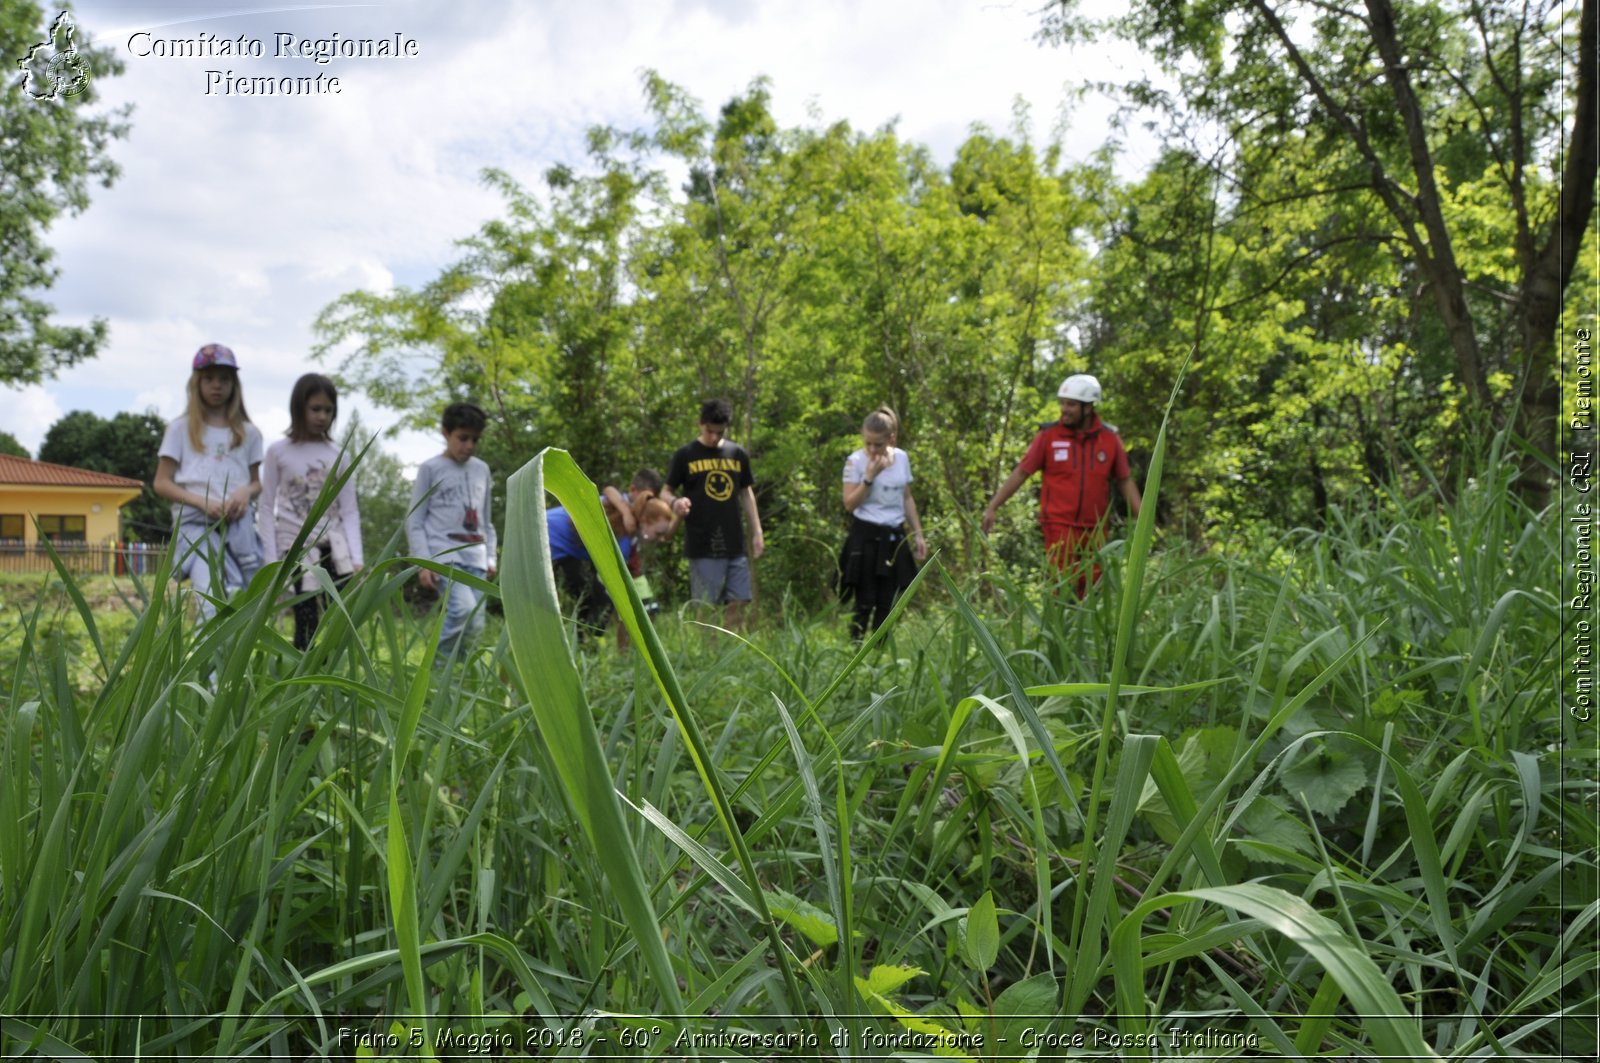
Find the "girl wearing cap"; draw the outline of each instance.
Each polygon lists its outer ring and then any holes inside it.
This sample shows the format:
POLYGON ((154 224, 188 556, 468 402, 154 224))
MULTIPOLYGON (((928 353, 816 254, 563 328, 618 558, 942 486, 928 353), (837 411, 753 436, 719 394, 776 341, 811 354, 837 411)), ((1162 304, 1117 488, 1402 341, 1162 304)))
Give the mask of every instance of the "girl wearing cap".
POLYGON ((169 423, 160 448, 154 491, 174 503, 176 568, 192 582, 199 596, 202 621, 215 613, 214 599, 246 585, 261 564, 261 550, 250 508, 261 488, 259 470, 263 455, 263 438, 245 411, 234 352, 220 344, 206 344, 193 356, 186 414, 169 423))
POLYGON ((847 457, 843 473, 843 504, 853 518, 840 558, 839 592, 842 599, 855 598, 852 633, 858 639, 882 625, 898 596, 915 577, 916 563, 926 559, 927 549, 911 487, 912 476, 908 454, 897 447, 898 420, 893 410, 884 405, 866 417, 862 430, 863 447, 847 457))

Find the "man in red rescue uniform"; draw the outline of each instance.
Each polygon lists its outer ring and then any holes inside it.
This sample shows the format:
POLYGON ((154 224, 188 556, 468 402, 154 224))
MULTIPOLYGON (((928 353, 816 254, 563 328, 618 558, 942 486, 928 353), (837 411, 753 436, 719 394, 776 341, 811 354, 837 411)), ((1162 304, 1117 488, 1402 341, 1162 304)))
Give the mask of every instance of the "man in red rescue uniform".
MULTIPOLYGON (((1040 519, 1048 558, 1058 571, 1077 572, 1076 593, 1082 599, 1088 588, 1087 561, 1104 540, 1103 527, 1113 485, 1120 491, 1134 519, 1141 509, 1141 495, 1130 474, 1127 454, 1115 429, 1101 421, 1094 410, 1103 393, 1096 377, 1080 373, 1067 377, 1058 391, 1061 419, 1040 429, 1023 458, 1001 485, 983 512, 981 526, 986 535, 993 527, 998 507, 1007 501, 1034 472, 1043 471, 1040 499, 1040 519)), ((1099 565, 1093 565, 1093 579, 1099 580, 1099 565)))

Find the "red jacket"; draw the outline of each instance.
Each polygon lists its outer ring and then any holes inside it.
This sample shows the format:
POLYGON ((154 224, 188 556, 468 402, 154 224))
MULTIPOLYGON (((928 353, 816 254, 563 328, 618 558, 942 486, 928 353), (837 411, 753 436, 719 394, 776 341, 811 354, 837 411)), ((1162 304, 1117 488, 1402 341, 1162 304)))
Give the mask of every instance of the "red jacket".
POLYGON ((1070 429, 1057 422, 1044 426, 1036 435, 1020 465, 1028 474, 1043 469, 1040 505, 1040 523, 1087 528, 1096 526, 1109 508, 1112 485, 1130 476, 1127 454, 1115 429, 1103 424, 1095 414, 1087 427, 1070 429))

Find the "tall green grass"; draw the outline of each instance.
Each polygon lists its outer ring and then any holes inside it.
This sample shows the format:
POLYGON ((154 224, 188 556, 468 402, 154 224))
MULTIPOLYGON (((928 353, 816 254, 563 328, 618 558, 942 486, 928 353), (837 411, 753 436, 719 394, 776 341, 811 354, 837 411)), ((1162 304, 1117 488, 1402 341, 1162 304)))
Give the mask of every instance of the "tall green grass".
POLYGON ((1595 1047, 1597 832, 1584 781, 1594 775, 1592 739, 1556 713, 1560 642, 1558 528, 1522 507, 1498 476, 1338 514, 1328 531, 1287 530, 1266 549, 1204 551, 1156 541, 1150 520, 1104 551, 1105 579, 1082 603, 1066 589, 946 571, 936 560, 871 643, 852 645, 840 617, 792 616, 743 637, 699 624, 690 613, 644 616, 581 472, 553 451, 513 478, 500 597, 506 617, 464 661, 432 662, 433 628, 400 598, 411 564, 388 553, 341 595, 304 655, 279 633, 285 570, 273 567, 198 630, 167 571, 136 590, 116 638, 64 577, 0 631, 8 661, 0 744, 0 1048, 52 1058, 459 1056, 469 1035, 547 1055, 667 1055, 675 1037, 740 1031, 786 1037, 784 1055, 882 1057, 898 1031, 955 1058, 1020 1058, 1048 1036, 1085 1054, 1550 1058, 1595 1047), (578 646, 553 594, 541 530, 547 490, 569 506, 634 637, 631 654, 578 646))

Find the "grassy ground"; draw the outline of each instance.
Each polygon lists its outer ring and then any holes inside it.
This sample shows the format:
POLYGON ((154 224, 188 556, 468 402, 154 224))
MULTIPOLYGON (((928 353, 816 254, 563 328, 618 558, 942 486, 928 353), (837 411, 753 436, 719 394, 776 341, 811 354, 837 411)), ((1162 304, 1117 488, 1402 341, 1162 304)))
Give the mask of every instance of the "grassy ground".
POLYGON ((1455 498, 1401 502, 1235 556, 1153 546, 1146 528, 1108 550, 1105 581, 1084 604, 1005 577, 956 582, 931 565, 879 643, 854 647, 839 616, 767 615, 746 641, 669 611, 622 655, 604 638, 570 653, 531 537, 517 534, 543 489, 586 490, 559 468, 514 489, 501 587, 506 613, 466 661, 430 662, 430 631, 398 599, 405 569, 377 564, 301 655, 290 647, 269 574, 201 632, 162 584, 131 609, 110 586, 81 587, 99 642, 68 592, 8 583, 0 807, 1 1040, 7 1053, 142 1057, 575 1055, 883 1057, 896 1049, 978 1059, 1086 1055, 1546 1058, 1595 1046, 1595 823, 1577 787, 1593 775, 1592 740, 1558 715, 1557 530, 1487 481, 1455 498))

